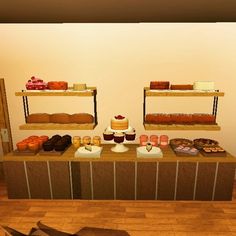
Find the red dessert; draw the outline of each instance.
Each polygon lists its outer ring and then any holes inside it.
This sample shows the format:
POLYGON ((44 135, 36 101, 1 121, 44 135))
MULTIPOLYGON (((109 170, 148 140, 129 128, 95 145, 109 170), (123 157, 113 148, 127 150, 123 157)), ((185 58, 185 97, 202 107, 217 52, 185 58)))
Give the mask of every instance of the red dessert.
POLYGON ((48 82, 48 89, 53 90, 67 90, 68 88, 68 83, 64 81, 52 81, 48 82))

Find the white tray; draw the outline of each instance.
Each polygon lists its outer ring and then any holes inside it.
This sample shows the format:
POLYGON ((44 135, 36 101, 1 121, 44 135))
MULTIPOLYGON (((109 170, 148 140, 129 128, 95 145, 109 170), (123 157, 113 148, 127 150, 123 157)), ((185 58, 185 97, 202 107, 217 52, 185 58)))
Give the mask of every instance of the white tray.
POLYGON ((160 148, 156 147, 152 147, 151 151, 148 152, 146 149, 146 146, 141 146, 143 147, 139 147, 136 149, 137 157, 142 158, 142 157, 145 158, 162 158, 163 156, 163 154, 160 148))
POLYGON ((91 158, 99 158, 101 154, 102 150, 102 147, 94 146, 92 146, 92 151, 89 151, 84 148, 86 147, 82 147, 78 148, 74 155, 74 157, 78 157, 91 158))

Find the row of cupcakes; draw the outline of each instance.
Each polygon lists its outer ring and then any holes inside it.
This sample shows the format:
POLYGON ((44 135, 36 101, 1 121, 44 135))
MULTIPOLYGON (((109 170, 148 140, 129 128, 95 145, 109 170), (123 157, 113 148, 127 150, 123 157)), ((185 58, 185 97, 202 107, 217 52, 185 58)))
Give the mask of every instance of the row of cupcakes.
POLYGON ((105 141, 109 141, 114 140, 114 142, 119 143, 120 143, 124 142, 125 138, 127 141, 134 141, 136 136, 135 130, 133 128, 132 131, 122 132, 114 132, 106 130, 103 133, 103 137, 105 141))

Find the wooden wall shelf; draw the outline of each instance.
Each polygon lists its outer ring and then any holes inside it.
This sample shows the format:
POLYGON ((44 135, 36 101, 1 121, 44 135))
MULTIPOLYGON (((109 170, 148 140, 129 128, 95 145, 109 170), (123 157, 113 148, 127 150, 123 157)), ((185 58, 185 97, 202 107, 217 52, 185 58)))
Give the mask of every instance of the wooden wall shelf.
POLYGON ((20 130, 93 130, 96 126, 96 124, 94 123, 88 124, 90 123, 84 124, 74 124, 76 123, 70 124, 64 124, 46 123, 29 123, 21 125, 19 127, 20 130))
POLYGON ((149 97, 156 96, 172 96, 179 97, 177 96, 185 97, 189 96, 204 97, 212 97, 216 96, 218 97, 222 97, 224 96, 224 92, 215 91, 203 91, 185 90, 186 91, 178 90, 150 90, 149 86, 144 88, 146 95, 147 96, 151 96, 149 97))
POLYGON ((182 125, 176 124, 168 125, 152 124, 144 123, 145 130, 202 130, 215 131, 219 131, 221 129, 220 126, 216 125, 198 125, 200 124, 192 125, 182 125))
POLYGON ((77 91, 69 90, 63 91, 57 90, 59 91, 41 90, 36 90, 32 91, 28 90, 25 90, 21 92, 16 92, 15 95, 18 96, 53 96, 93 96, 96 91, 96 87, 88 87, 88 90, 84 91, 77 91))

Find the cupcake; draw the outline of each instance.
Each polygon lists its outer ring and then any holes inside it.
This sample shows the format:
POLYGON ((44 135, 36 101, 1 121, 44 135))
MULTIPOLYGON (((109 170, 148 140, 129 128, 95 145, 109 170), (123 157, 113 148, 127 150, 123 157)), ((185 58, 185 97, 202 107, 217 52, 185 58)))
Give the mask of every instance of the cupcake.
POLYGON ((113 132, 108 131, 104 131, 103 134, 103 136, 104 140, 109 141, 113 140, 114 136, 113 132))
POLYGON ((114 142, 119 143, 125 142, 124 141, 124 137, 125 137, 124 133, 115 133, 114 136, 114 142))
POLYGON ((135 137, 136 135, 134 131, 129 131, 131 132, 126 132, 125 135, 125 137, 127 141, 131 141, 135 140, 135 137))

